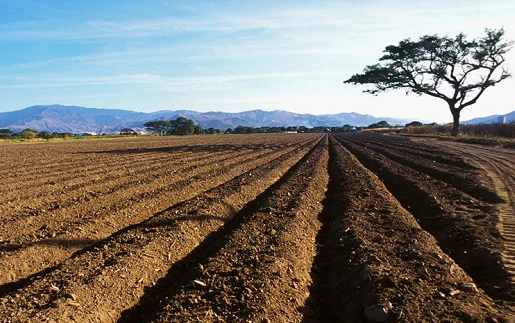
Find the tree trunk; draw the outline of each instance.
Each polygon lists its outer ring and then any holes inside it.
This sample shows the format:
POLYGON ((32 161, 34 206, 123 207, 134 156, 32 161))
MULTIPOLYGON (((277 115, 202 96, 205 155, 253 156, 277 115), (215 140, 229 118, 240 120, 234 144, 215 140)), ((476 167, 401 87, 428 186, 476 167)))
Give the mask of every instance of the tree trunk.
POLYGON ((459 133, 459 124, 460 114, 461 110, 454 107, 455 106, 450 106, 451 112, 453 116, 453 126, 451 135, 454 137, 457 137, 459 133))

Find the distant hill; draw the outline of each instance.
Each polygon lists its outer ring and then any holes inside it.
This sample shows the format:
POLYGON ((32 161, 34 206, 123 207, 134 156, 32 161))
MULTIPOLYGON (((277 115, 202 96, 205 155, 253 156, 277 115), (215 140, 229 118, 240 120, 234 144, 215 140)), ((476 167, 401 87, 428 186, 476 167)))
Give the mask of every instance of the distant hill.
POLYGON ((389 118, 380 118, 369 115, 354 113, 327 114, 323 115, 301 114, 278 110, 272 111, 255 110, 235 113, 221 112, 199 112, 187 110, 167 111, 160 111, 148 113, 117 109, 109 109, 89 108, 74 106, 50 105, 38 105, 16 111, 0 113, 0 128, 8 128, 14 131, 20 131, 29 128, 40 131, 80 133, 88 132, 103 133, 112 133, 126 127, 137 129, 142 129, 145 122, 155 120, 169 120, 182 116, 193 120, 198 124, 207 128, 211 127, 221 129, 234 128, 239 125, 256 127, 265 126, 304 126, 308 127, 323 126, 332 127, 347 124, 358 126, 364 126, 384 120, 393 125, 402 125, 413 120, 389 118))
POLYGON ((481 124, 498 123, 500 117, 506 117, 506 122, 510 123, 511 122, 515 122, 515 111, 513 111, 509 113, 504 115, 493 115, 485 117, 476 118, 466 121, 460 123, 465 124, 472 125, 477 124, 481 124))

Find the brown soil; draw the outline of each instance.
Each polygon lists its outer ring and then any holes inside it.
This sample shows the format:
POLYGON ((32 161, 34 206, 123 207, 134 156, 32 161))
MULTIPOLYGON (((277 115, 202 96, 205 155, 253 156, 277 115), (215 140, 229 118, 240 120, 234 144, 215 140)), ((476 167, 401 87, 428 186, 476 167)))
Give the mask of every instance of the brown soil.
MULTIPOLYGON (((450 143, 446 143, 445 146, 462 155, 466 160, 482 169, 484 169, 492 180, 496 191, 503 201, 497 205, 497 209, 500 219, 498 224, 500 232, 502 233, 504 246, 502 254, 505 267, 510 272, 513 284, 515 281, 515 151, 506 149, 473 145, 450 143)), ((442 143, 436 141, 432 143, 437 146, 442 146, 442 143)))
POLYGON ((416 140, 386 135, 355 134, 333 137, 311 134, 287 134, 283 135, 213 136, 132 139, 57 143, 0 145, 0 177, 5 189, 0 198, 0 292, 0 322, 329 322, 338 321, 361 322, 514 322, 514 286, 515 242, 513 153, 497 148, 479 148, 457 143, 450 146, 429 140, 416 140))

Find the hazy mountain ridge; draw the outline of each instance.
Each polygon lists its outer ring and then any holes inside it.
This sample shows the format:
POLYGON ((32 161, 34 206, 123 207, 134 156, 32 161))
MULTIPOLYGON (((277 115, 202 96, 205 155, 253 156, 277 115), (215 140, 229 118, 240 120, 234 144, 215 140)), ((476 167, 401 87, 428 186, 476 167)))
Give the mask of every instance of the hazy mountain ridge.
MULTIPOLYGON (((393 125, 403 125, 414 120, 383 117, 377 117, 353 112, 347 113, 315 115, 311 114, 302 114, 279 110, 272 111, 254 110, 234 113, 213 111, 207 112, 200 112, 188 110, 165 110, 147 113, 120 109, 111 109, 89 108, 74 106, 50 105, 38 105, 15 111, 0 113, 0 128, 8 128, 14 131, 20 131, 27 128, 42 131, 80 133, 88 132, 103 133, 111 133, 127 127, 138 129, 142 129, 145 122, 156 120, 169 120, 182 116, 192 119, 198 124, 206 128, 212 127, 221 129, 234 128, 239 125, 256 127, 267 126, 300 126, 313 127, 318 126, 337 127, 346 124, 358 126, 366 126, 384 120, 393 125)), ((487 117, 477 118, 461 122, 465 124, 494 123, 498 122, 500 115, 493 115, 487 117)), ((515 111, 505 115, 508 123, 515 121, 515 111)))
POLYGON ((365 126, 383 120, 387 121, 392 124, 404 124, 412 120, 391 118, 381 118, 355 113, 345 113, 320 115, 302 114, 279 110, 271 111, 255 110, 233 113, 212 111, 208 112, 200 112, 185 110, 167 111, 167 110, 148 113, 117 109, 109 109, 89 108, 74 106, 50 105, 38 105, 15 111, 0 113, 0 128, 8 128, 14 131, 20 131, 27 128, 41 131, 81 133, 86 132, 107 133, 114 132, 126 127, 141 129, 145 122, 155 120, 169 120, 182 116, 192 119, 198 124, 206 128, 210 127, 222 129, 234 128, 239 125, 256 127, 265 126, 304 126, 308 127, 321 126, 333 127, 348 124, 359 126, 365 126))
POLYGON ((461 122, 464 124, 471 124, 469 125, 478 124, 483 124, 498 123, 500 117, 506 117, 506 123, 515 122, 515 111, 511 112, 503 115, 493 115, 485 117, 475 118, 467 121, 461 122))

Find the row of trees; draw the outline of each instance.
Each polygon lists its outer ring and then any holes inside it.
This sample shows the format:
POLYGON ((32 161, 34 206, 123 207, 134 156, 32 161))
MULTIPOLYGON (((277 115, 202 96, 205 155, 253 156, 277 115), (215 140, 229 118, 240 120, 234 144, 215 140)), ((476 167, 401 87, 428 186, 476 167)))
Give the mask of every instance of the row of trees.
POLYGON ((290 126, 286 127, 282 126, 278 127, 279 126, 267 127, 268 126, 261 127, 257 127, 243 126, 239 125, 234 129, 228 128, 225 133, 243 134, 252 133, 283 133, 287 132, 298 133, 314 133, 337 132, 348 132, 355 131, 358 129, 351 125, 345 125, 341 127, 334 127, 320 126, 314 127, 298 126, 290 126))
POLYGON ((193 120, 183 117, 179 117, 174 120, 161 120, 146 122, 144 125, 147 129, 155 134, 164 135, 181 135, 204 134, 218 134, 223 132, 219 129, 212 128, 204 128, 200 126, 195 124, 193 120))
POLYGON ((47 140, 53 138, 62 138, 73 137, 74 135, 70 133, 57 132, 41 131, 39 132, 35 130, 28 128, 19 132, 14 132, 9 129, 0 129, 0 139, 32 139, 39 138, 47 140))
POLYGON ((351 125, 345 125, 341 127, 328 127, 320 126, 316 127, 296 126, 273 126, 253 127, 240 125, 233 129, 229 128, 224 131, 214 128, 203 128, 200 126, 195 124, 193 120, 182 117, 178 117, 177 119, 168 121, 164 120, 151 121, 144 124, 145 127, 154 134, 165 135, 181 135, 204 134, 218 134, 222 133, 229 134, 269 133, 279 133, 292 132, 311 133, 334 132, 346 132, 355 131, 358 129, 351 125))

